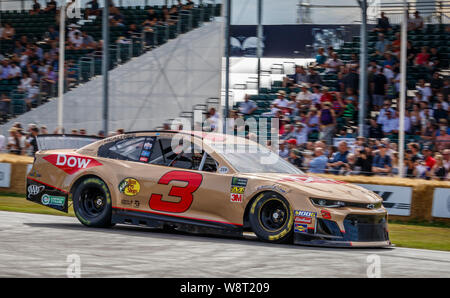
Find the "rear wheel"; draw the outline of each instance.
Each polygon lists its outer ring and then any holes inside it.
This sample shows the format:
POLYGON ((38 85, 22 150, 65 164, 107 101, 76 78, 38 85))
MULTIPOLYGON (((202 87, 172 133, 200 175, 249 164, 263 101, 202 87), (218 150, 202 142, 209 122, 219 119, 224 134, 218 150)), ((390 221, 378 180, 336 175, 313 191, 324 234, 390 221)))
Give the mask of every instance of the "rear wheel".
POLYGON ((73 204, 75 213, 80 222, 89 227, 107 227, 111 226, 111 219, 112 209, 111 196, 108 188, 105 182, 96 177, 89 177, 78 183, 73 193, 73 204))
POLYGON ((250 207, 249 217, 250 225, 253 231, 258 237, 260 239, 264 241, 277 243, 286 242, 291 239, 293 228, 293 212, 287 200, 278 194, 273 192, 267 192, 259 195, 254 201, 250 207))

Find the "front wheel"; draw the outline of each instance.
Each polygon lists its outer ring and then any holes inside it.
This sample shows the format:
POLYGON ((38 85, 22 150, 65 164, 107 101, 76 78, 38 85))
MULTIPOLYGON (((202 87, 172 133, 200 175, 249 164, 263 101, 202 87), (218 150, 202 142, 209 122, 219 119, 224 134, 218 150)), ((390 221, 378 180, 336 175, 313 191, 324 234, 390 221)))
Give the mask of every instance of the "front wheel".
POLYGON ((75 214, 82 224, 91 227, 111 227, 111 221, 112 209, 111 196, 109 190, 105 182, 96 177, 89 177, 78 183, 73 193, 73 205, 75 214))
POLYGON ((286 242, 291 239, 293 228, 293 218, 294 220, 293 212, 287 200, 278 194, 273 192, 267 192, 261 194, 255 199, 250 208, 249 219, 251 228, 258 238, 264 241, 278 243, 286 242))

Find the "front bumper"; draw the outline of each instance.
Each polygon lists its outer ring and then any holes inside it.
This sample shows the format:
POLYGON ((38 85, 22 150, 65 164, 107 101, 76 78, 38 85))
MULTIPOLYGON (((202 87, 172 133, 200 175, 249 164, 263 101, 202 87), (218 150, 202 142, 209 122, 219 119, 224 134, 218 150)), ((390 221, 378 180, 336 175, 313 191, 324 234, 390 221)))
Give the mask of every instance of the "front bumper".
POLYGON ((321 218, 317 218, 313 228, 309 228, 303 231, 294 233, 294 243, 302 245, 322 246, 333 247, 387 247, 391 245, 389 237, 386 215, 348 214, 343 221, 344 230, 341 230, 336 222, 331 220, 321 218))

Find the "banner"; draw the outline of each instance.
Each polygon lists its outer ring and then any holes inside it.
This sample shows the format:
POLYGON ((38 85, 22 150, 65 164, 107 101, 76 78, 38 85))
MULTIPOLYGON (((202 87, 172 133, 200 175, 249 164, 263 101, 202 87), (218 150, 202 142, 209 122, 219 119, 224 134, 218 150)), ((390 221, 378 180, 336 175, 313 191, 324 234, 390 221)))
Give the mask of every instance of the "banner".
MULTIPOLYGON (((360 32, 360 25, 325 25, 298 24, 294 25, 263 25, 263 39, 262 43, 263 57, 278 58, 298 58, 313 57, 317 53, 317 49, 321 47, 326 48, 331 46, 335 49, 341 48, 345 42, 351 42, 353 36, 359 36, 360 32)), ((255 57, 257 46, 257 25, 231 25, 230 30, 231 56, 238 56, 255 57)))
POLYGON ((4 187, 6 188, 10 187, 11 166, 11 164, 9 163, 0 163, 0 187, 4 187))
POLYGON ((412 195, 412 188, 410 187, 390 186, 386 185, 364 184, 357 184, 363 187, 376 193, 383 198, 383 205, 387 210, 389 215, 409 216, 410 215, 412 195))
POLYGON ((434 191, 432 210, 432 216, 435 217, 450 218, 450 188, 435 188, 434 191))

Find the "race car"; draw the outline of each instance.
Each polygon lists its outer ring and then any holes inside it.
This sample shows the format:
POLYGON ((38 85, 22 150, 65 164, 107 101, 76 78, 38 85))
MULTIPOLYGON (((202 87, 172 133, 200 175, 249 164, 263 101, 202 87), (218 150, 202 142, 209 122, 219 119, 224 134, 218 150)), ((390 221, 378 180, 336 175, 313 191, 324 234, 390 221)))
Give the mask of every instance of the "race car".
POLYGON ((242 237, 252 231, 260 240, 274 243, 289 242, 297 244, 340 247, 381 247, 390 246, 386 210, 382 204, 382 198, 376 194, 359 186, 321 177, 309 176, 265 147, 246 138, 223 134, 185 131, 148 131, 127 133, 103 139, 77 136, 46 135, 38 137, 39 150, 36 154, 33 166, 27 177, 27 199, 67 213, 71 201, 76 216, 82 224, 91 227, 110 227, 116 224, 126 224, 160 228, 166 228, 195 233, 217 234, 242 237))

